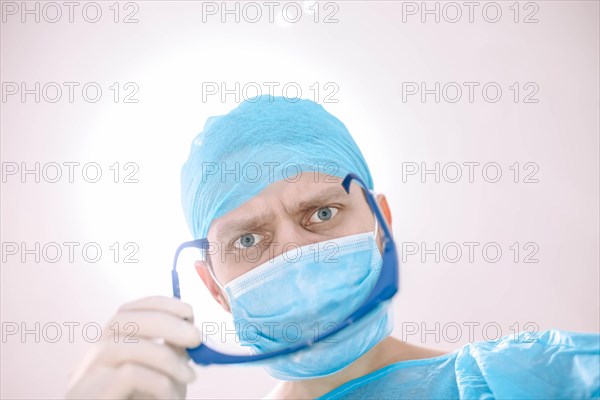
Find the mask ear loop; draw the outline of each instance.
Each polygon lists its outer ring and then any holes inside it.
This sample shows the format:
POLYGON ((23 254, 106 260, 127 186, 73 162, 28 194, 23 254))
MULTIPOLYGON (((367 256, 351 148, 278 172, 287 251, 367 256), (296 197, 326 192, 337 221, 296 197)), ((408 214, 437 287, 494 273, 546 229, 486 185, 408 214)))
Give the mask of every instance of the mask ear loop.
MULTIPOLYGON (((375 221, 375 226, 374 235, 375 243, 377 243, 378 229, 379 229, 377 216, 374 212, 373 214, 375 221)), ((375 199, 376 199, 377 195, 377 193, 373 190, 371 190, 369 189, 375 199)))
POLYGON ((208 258, 204 252, 203 257, 204 261, 207 265, 208 267, 209 273, 214 281, 221 291, 225 300, 226 301, 229 306, 230 304, 229 299, 226 291, 224 287, 219 281, 216 276, 212 267, 212 265, 209 261, 208 258))
POLYGON ((375 218, 375 223, 374 238, 376 243, 377 243, 378 229, 379 229, 378 224, 378 220, 376 216, 374 214, 375 218))

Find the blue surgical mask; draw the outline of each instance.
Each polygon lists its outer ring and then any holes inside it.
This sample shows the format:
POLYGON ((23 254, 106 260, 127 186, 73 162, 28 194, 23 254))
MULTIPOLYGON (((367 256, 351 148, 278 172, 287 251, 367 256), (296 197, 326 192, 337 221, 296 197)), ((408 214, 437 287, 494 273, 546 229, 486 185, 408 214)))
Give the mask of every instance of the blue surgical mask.
MULTIPOLYGON (((310 339, 335 325, 356 310, 367 297, 375 285, 382 266, 382 258, 376 242, 377 227, 374 232, 361 233, 299 247, 282 254, 235 279, 224 286, 232 313, 238 336, 242 345, 249 346, 253 353, 260 354, 288 347, 298 342, 310 339)), ((283 380, 294 380, 326 376, 337 372, 352 363, 391 333, 393 326, 391 304, 389 300, 380 304, 367 315, 330 337, 302 351, 269 359, 263 364, 273 377, 283 380)))

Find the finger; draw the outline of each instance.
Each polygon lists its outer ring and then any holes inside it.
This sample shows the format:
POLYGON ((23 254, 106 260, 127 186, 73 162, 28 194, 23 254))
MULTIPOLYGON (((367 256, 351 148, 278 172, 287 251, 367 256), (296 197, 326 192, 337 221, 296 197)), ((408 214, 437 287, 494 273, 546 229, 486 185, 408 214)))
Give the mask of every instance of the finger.
POLYGON ((135 394, 144 394, 159 399, 172 399, 181 398, 181 393, 174 381, 170 377, 150 368, 140 365, 132 363, 127 363, 115 370, 114 375, 115 380, 107 389, 103 397, 108 398, 127 398, 135 394))
POLYGON ((117 367, 130 362, 146 366, 168 375, 173 379, 182 383, 191 383, 195 378, 195 373, 185 359, 181 357, 181 353, 176 352, 173 347, 162 345, 146 340, 140 340, 139 343, 113 343, 109 344, 107 350, 102 353, 98 360, 102 365, 112 367, 117 367))
POLYGON ((162 338, 167 342, 180 347, 197 347, 201 342, 201 333, 199 329, 191 323, 182 319, 166 313, 158 311, 125 311, 115 315, 109 324, 112 330, 119 332, 119 334, 107 335, 107 341, 110 337, 117 338, 122 337, 124 342, 126 337, 128 341, 134 341, 140 338, 162 338))
POLYGON ((186 349, 181 347, 175 346, 171 344, 167 343, 163 344, 168 347, 182 360, 187 363, 190 359, 190 357, 186 349))
POLYGON ((163 344, 170 348, 178 357, 180 361, 190 368, 190 370, 193 376, 192 381, 193 382, 196 378, 196 374, 193 366, 194 364, 190 362, 191 358, 187 350, 181 347, 174 346, 168 343, 163 344))
POLYGON ((181 300, 174 297, 158 296, 150 296, 130 302, 123 305, 119 308, 118 312, 125 311, 161 311, 193 322, 193 308, 187 303, 182 302, 181 300))

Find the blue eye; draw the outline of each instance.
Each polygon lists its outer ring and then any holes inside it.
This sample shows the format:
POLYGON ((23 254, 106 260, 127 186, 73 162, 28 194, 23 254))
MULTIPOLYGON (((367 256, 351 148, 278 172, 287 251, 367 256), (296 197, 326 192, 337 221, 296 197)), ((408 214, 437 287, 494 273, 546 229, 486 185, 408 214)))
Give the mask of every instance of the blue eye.
POLYGON ((257 244, 261 241, 263 237, 262 235, 254 234, 245 234, 241 236, 234 242, 234 246, 238 248, 248 248, 253 246, 257 244))
POLYGON ((334 207, 320 207, 311 217, 310 222, 313 223, 317 223, 327 221, 334 217, 337 213, 338 209, 334 207))

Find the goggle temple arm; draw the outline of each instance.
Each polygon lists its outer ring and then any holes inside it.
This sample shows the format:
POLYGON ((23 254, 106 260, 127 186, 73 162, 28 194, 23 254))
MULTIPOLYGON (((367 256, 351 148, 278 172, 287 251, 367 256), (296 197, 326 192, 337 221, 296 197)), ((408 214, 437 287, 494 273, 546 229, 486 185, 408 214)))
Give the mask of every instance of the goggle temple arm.
POLYGON ((172 271, 172 275, 173 295, 177 298, 181 299, 179 280, 178 274, 176 270, 178 258, 181 251, 187 248, 197 248, 205 251, 209 248, 209 243, 207 239, 203 238, 185 242, 180 245, 177 249, 174 258, 172 271))
POLYGON ((342 185, 348 194, 349 192, 351 180, 355 180, 368 192, 366 197, 371 209, 375 214, 384 232, 383 239, 383 264, 379 278, 374 288, 364 303, 365 304, 386 300, 394 296, 398 289, 398 272, 396 267, 397 263, 397 253, 396 248, 391 231, 374 197, 362 179, 354 173, 349 173, 343 180, 342 185))
POLYGON ((359 176, 354 173, 350 173, 343 179, 342 185, 346 192, 349 193, 351 181, 355 180, 371 195, 367 195, 367 201, 372 211, 376 216, 384 232, 384 240, 389 242, 389 239, 393 239, 393 236, 389 227, 386 220, 383 215, 380 208, 375 199, 364 182, 359 176))

